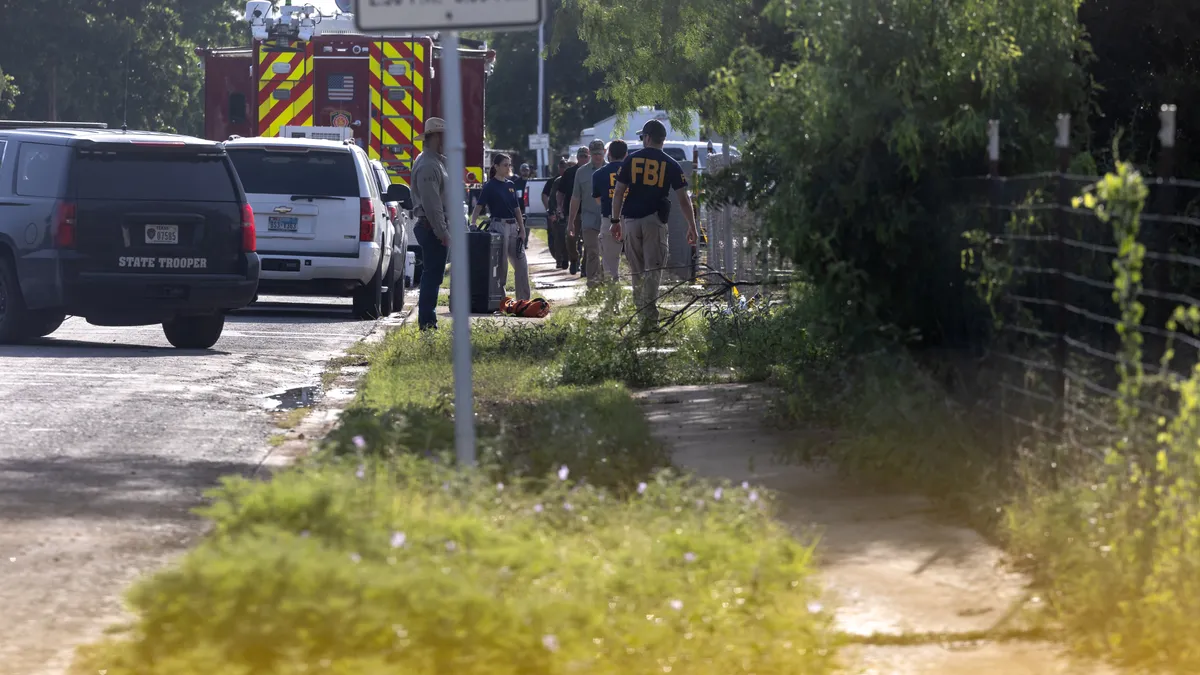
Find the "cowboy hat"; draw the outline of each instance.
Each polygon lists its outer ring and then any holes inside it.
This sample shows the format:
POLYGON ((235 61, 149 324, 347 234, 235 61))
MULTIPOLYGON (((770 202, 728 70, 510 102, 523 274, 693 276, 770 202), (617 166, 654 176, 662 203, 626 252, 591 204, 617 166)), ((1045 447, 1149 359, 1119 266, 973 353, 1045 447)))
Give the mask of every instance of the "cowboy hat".
POLYGON ((435 133, 445 133, 445 123, 444 119, 437 117, 430 117, 425 122, 424 131, 422 135, 423 139, 429 135, 435 133))

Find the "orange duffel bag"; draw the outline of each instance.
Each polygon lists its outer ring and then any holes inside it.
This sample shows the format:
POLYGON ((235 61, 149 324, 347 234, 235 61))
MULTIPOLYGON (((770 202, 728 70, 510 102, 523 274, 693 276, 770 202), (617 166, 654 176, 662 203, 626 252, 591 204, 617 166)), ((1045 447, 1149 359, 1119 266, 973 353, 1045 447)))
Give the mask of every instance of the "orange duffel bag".
POLYGON ((506 314, 526 318, 542 318, 548 315, 550 311, 549 303, 544 298, 536 298, 532 300, 515 300, 506 297, 501 306, 501 311, 506 314))

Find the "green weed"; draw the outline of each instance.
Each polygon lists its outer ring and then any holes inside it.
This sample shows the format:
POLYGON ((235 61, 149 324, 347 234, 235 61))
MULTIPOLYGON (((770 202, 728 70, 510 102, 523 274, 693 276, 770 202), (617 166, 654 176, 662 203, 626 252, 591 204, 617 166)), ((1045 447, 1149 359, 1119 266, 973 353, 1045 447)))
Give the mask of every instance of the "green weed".
POLYGON ((214 522, 214 534, 176 566, 140 582, 128 597, 138 620, 127 630, 81 652, 76 671, 120 675, 295 674, 315 671, 360 675, 455 673, 461 675, 669 672, 719 675, 751 669, 762 674, 817 675, 834 671, 836 646, 828 636, 832 617, 818 604, 810 546, 798 542, 770 517, 767 495, 727 485, 721 488, 661 474, 626 500, 556 475, 536 490, 519 482, 497 485, 488 471, 458 471, 416 457, 397 457, 384 462, 338 464, 286 472, 268 482, 228 479, 204 514, 214 522))

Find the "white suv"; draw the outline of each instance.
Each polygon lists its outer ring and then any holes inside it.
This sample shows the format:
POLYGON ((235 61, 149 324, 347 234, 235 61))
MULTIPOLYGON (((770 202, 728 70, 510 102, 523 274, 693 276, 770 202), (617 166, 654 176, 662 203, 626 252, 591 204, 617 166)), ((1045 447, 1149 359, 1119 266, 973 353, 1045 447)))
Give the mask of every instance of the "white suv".
POLYGON ((259 225, 258 246, 262 267, 259 293, 268 294, 352 297, 355 318, 370 320, 388 315, 403 305, 403 259, 392 256, 396 236, 385 204, 389 196, 383 192, 365 151, 351 143, 312 139, 262 137, 233 139, 224 144, 240 178, 259 225))
MULTIPOLYGON (((416 254, 419 248, 414 246, 416 239, 412 230, 411 203, 411 194, 408 187, 400 183, 395 189, 390 175, 380 160, 370 160, 375 173, 379 177, 381 193, 386 196, 390 194, 386 203, 395 231, 395 243, 393 247, 393 255, 398 255, 397 267, 401 269, 406 289, 412 285, 416 254)), ((392 311, 400 311, 403 307, 397 303, 392 311)))

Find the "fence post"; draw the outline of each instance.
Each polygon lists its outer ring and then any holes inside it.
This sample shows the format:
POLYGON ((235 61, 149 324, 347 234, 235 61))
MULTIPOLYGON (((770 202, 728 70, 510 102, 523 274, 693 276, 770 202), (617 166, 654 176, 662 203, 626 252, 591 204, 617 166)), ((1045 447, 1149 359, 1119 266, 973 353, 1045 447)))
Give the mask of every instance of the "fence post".
MULTIPOLYGON (((1159 140, 1161 145, 1157 171, 1161 182, 1156 207, 1158 213, 1163 216, 1175 215, 1176 189, 1174 173, 1175 167, 1176 123, 1177 109, 1175 105, 1163 104, 1160 110, 1160 125, 1159 140)), ((1163 293, 1170 292, 1171 288, 1170 270, 1172 265, 1162 260, 1153 261, 1153 290, 1163 293)), ((1153 323, 1155 328, 1165 328, 1173 310, 1168 301, 1157 299, 1154 304, 1158 311, 1146 313, 1145 319, 1153 323)), ((1172 238, 1172 227, 1166 222, 1158 222, 1159 231, 1149 239, 1154 248, 1163 253, 1170 253, 1172 238)), ((1165 353, 1166 341, 1164 336, 1162 347, 1165 353)), ((1160 359, 1163 354, 1156 354, 1160 359)))
POLYGON ((1055 413, 1055 427, 1059 442, 1055 446, 1051 467, 1056 470, 1051 474, 1053 482, 1057 485, 1058 449, 1066 439, 1065 429, 1068 409, 1067 399, 1068 393, 1067 389, 1068 345, 1067 341, 1068 311, 1067 247, 1065 241, 1070 220, 1071 201, 1073 196, 1068 174, 1071 158, 1070 139, 1071 114, 1059 114, 1057 121, 1056 147, 1057 151, 1057 191, 1056 228, 1054 259, 1055 274, 1054 296, 1056 307, 1054 358, 1055 367, 1054 395, 1057 402, 1055 413))
MULTIPOLYGON (((988 143, 987 148, 988 170, 988 197, 989 233, 993 236, 1000 236, 1002 232, 1002 220, 1000 214, 1000 207, 1003 201, 1004 184, 1000 176, 1000 120, 992 119, 987 122, 988 143)), ((1008 395, 1006 387, 1002 386, 1000 390, 1000 427, 1002 450, 1008 450, 1010 445, 1008 395)), ((1002 365, 1001 378, 1007 379, 1008 366, 1002 365)))
POLYGON ((698 275, 699 243, 701 221, 700 220, 700 202, 702 195, 699 183, 699 148, 693 148, 692 165, 692 179, 691 183, 694 196, 693 205, 694 220, 697 224, 697 243, 691 246, 691 254, 689 272, 689 278, 692 283, 696 282, 698 275))

